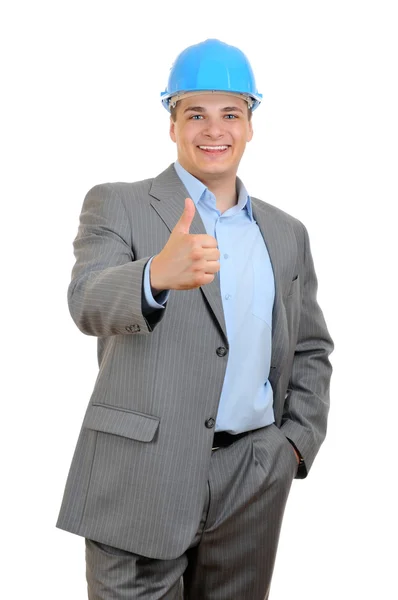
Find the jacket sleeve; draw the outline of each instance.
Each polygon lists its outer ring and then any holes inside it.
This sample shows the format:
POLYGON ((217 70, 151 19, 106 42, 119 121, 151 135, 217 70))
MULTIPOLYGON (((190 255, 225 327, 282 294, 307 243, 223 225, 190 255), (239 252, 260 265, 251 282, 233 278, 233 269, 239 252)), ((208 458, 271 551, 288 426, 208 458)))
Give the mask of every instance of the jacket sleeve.
POLYGON ((145 317, 142 311, 143 277, 145 267, 150 257, 142 258, 136 261, 133 251, 132 227, 122 200, 110 184, 102 184, 91 189, 86 196, 83 204, 77 236, 74 242, 74 252, 76 260, 72 273, 72 280, 68 289, 68 306, 73 319, 80 330, 85 334, 101 337, 120 334, 149 334, 163 317, 166 310, 158 310, 145 317))
POLYGON ((330 380, 332 372, 332 368, 329 357, 335 346, 328 332, 324 317, 321 309, 317 302, 317 278, 315 273, 308 234, 306 228, 302 224, 304 237, 303 282, 303 292, 297 342, 292 367, 282 418, 282 431, 298 450, 305 462, 299 467, 296 478, 305 478, 325 437, 330 399, 330 380))

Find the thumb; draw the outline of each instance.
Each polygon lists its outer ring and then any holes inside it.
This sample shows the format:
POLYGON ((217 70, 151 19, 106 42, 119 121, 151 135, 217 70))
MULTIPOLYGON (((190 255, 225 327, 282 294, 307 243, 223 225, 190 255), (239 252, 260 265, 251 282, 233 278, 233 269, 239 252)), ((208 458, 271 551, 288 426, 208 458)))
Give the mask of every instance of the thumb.
POLYGON ((177 231, 179 233, 189 234, 189 230, 193 220, 195 213, 196 208, 194 203, 191 198, 185 198, 185 207, 183 212, 179 220, 175 226, 173 231, 177 231))

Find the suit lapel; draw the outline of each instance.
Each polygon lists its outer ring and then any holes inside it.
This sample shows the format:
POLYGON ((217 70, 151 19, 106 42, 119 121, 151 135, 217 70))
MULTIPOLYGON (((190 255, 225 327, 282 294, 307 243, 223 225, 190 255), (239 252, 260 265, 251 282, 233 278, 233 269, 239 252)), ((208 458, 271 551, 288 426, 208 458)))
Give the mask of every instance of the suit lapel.
MULTIPOLYGON (((270 380, 274 370, 279 373, 288 349, 288 330, 286 320, 286 314, 283 300, 288 291, 293 277, 297 248, 294 231, 287 222, 275 216, 275 210, 265 202, 252 198, 253 215, 258 225, 269 253, 275 280, 275 296, 272 319, 272 351, 270 380)), ((154 179, 149 194, 154 198, 150 203, 171 232, 178 221, 184 209, 185 198, 189 196, 188 192, 177 175, 172 164, 164 172, 154 179)), ((200 289, 206 300, 227 341, 227 335, 220 289, 219 277, 217 276, 212 283, 202 286, 200 289)), ((205 227, 197 210, 190 229, 191 234, 206 234, 205 227)), ((271 384, 276 384, 275 379, 271 384)))
POLYGON ((266 203, 252 197, 253 215, 259 227, 269 254, 275 281, 275 296, 272 317, 272 348, 270 381, 275 390, 276 379, 284 363, 289 348, 289 336, 284 299, 289 291, 295 268, 297 252, 297 244, 294 232, 290 225, 275 214, 275 209, 266 203))

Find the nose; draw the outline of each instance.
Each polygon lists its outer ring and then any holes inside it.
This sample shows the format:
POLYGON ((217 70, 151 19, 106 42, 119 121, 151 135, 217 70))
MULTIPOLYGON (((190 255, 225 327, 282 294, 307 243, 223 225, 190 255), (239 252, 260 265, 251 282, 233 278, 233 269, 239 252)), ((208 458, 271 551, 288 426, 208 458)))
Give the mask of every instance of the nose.
POLYGON ((213 119, 209 118, 207 121, 205 130, 203 133, 207 136, 212 139, 217 139, 223 136, 223 130, 222 123, 217 119, 213 119))

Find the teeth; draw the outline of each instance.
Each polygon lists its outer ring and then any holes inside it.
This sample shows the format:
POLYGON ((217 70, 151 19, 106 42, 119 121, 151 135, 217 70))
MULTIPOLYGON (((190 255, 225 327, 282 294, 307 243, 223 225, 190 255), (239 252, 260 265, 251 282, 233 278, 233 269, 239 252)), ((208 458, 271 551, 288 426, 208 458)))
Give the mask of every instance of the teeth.
POLYGON ((200 149, 209 150, 224 150, 228 148, 228 146, 199 146, 200 149))

